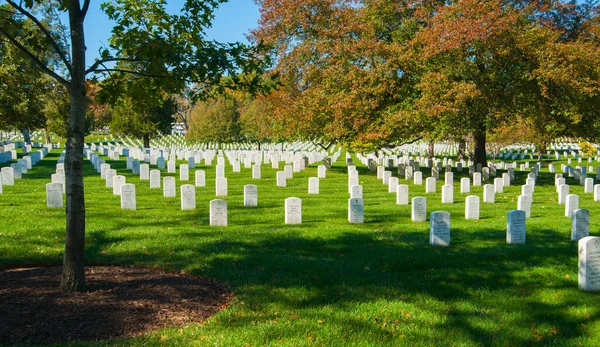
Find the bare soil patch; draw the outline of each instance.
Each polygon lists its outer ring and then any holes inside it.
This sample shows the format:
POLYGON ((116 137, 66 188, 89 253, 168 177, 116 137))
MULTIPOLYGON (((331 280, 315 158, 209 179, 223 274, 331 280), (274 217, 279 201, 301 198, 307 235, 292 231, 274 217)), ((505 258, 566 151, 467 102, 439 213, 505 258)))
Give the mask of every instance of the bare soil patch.
POLYGON ((130 267, 96 266, 86 268, 88 292, 80 293, 64 293, 59 290, 60 267, 14 269, 0 272, 0 344, 39 344, 63 342, 102 340, 118 337, 131 337, 169 326, 181 326, 202 322, 228 304, 232 295, 227 287, 217 282, 188 275, 167 272, 155 269, 130 267))

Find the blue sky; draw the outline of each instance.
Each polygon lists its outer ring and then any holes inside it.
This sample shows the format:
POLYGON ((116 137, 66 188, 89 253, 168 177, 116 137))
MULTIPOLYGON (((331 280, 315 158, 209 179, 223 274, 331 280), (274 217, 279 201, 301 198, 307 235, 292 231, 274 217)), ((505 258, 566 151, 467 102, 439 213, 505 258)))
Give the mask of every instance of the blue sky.
MULTIPOLYGON (((220 5, 215 15, 212 28, 207 31, 208 38, 223 42, 247 42, 245 35, 252 29, 257 27, 257 22, 260 16, 258 7, 253 0, 231 0, 228 2, 220 5)), ((107 17, 100 9, 100 4, 105 1, 96 1, 92 0, 90 9, 86 18, 85 24, 87 52, 86 60, 89 67, 97 56, 99 48, 107 44, 113 24, 109 21, 107 17)), ((183 6, 184 0, 170 0, 168 7, 170 11, 176 12, 183 6)))

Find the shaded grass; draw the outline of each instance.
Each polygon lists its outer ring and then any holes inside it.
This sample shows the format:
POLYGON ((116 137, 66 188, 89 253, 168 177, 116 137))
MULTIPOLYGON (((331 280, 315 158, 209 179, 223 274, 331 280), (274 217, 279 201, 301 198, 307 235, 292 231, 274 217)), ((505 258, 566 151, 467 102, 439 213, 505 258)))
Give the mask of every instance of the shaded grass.
MULTIPOLYGON (((116 345, 168 344, 189 345, 373 345, 595 345, 599 338, 599 295, 577 290, 577 244, 569 241, 570 219, 564 216, 564 205, 558 205, 552 175, 544 169, 535 190, 532 218, 527 220, 527 245, 505 245, 506 212, 516 208, 518 195, 527 175, 517 171, 515 184, 496 196, 496 204, 482 204, 481 221, 464 221, 465 194, 460 194, 458 181, 469 173, 455 174, 455 204, 441 204, 441 179, 437 184, 437 193, 425 194, 424 187, 410 184, 410 196, 427 196, 428 212, 443 210, 451 212, 451 247, 435 248, 428 246, 428 223, 410 222, 410 206, 395 206, 395 195, 363 167, 359 166, 365 199, 365 225, 347 224, 347 178, 341 158, 320 184, 320 195, 307 195, 308 178, 317 176, 316 164, 295 175, 284 189, 275 187, 275 170, 264 164, 261 180, 253 180, 249 168, 233 174, 227 164, 229 216, 229 227, 208 227, 208 205, 214 197, 215 168, 198 165, 206 171, 207 187, 197 188, 197 211, 179 211, 179 198, 162 198, 162 189, 150 189, 148 183, 125 171, 125 161, 107 161, 137 187, 138 211, 121 211, 119 201, 87 161, 85 166, 87 223, 86 257, 89 264, 131 264, 181 270, 217 279, 229 285, 236 295, 234 303, 203 325, 193 325, 183 329, 166 329, 135 339, 104 341, 116 345), (284 225, 284 199, 293 196, 303 198, 303 225, 284 225), (243 208, 243 184, 258 184, 259 207, 243 208)), ((53 152, 0 197, 0 209, 9 222, 0 232, 0 267, 40 263, 60 264, 64 239, 64 211, 46 209, 44 190, 58 158, 58 150, 53 152)), ((591 235, 600 235, 600 227, 594 218, 600 211, 600 204, 570 179, 571 193, 580 194, 580 206, 591 210, 591 235)), ((472 187, 472 195, 482 196, 482 187, 472 187)))

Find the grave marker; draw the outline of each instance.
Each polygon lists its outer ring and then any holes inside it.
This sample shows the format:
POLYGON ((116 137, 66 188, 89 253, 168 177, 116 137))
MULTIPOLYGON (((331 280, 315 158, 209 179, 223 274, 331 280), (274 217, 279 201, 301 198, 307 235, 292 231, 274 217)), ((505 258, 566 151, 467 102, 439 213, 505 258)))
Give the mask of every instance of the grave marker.
POLYGON ((411 218, 413 222, 425 222, 427 217, 427 213, 426 198, 424 197, 414 197, 412 200, 411 218))
POLYGON ((600 237, 592 237, 588 236, 579 240, 578 245, 578 281, 579 289, 585 291, 600 291, 600 237))
POLYGON ((121 175, 114 175, 111 180, 112 180, 112 191, 113 195, 120 196, 121 192, 121 186, 126 183, 126 177, 121 175))
POLYGON ((466 177, 460 179, 460 192, 463 193, 470 193, 470 179, 466 177))
POLYGON ((180 186, 181 200, 181 210, 196 210, 196 197, 195 186, 190 184, 185 184, 180 186))
POLYGON ((291 197, 285 199, 285 224, 302 224, 302 200, 299 198, 291 197))
POLYGON ((361 198, 350 198, 348 201, 348 222, 352 224, 364 224, 364 200, 361 198))
POLYGON ((220 177, 215 179, 215 188, 216 196, 227 196, 228 194, 228 185, 227 178, 223 177, 220 177))
POLYGON ((196 170, 195 173, 195 185, 198 187, 205 187, 206 185, 205 175, 205 171, 203 170, 196 170))
MULTIPOLYGON (((121 209, 128 210, 136 210, 136 190, 134 184, 124 184, 120 186, 121 205, 121 209)), ((119 176, 114 176, 117 177, 119 176)))
POLYGON ((488 184, 484 185, 484 195, 483 202, 486 203, 495 203, 495 188, 493 184, 488 184))
POLYGON ((526 219, 525 212, 520 210, 510 210, 507 215, 507 227, 506 242, 509 244, 525 244, 526 240, 526 226, 525 221, 526 219))
POLYGON ((311 177, 308 181, 308 194, 319 194, 319 178, 315 177, 311 177))
POLYGON ((407 185, 397 185, 396 190, 396 204, 399 205, 408 205, 409 203, 409 186, 407 185))
POLYGON ((228 204, 226 200, 219 199, 215 199, 210 201, 210 210, 209 214, 210 214, 209 220, 210 222, 210 226, 227 226, 228 222, 228 204))
POLYGON ((163 178, 163 193, 164 197, 175 197, 176 195, 176 182, 175 177, 169 176, 163 178))
POLYGON ((571 241, 577 241, 584 238, 589 236, 590 211, 586 209, 578 209, 573 212, 572 216, 571 241))
POLYGON ((573 211, 577 210, 579 207, 579 196, 574 194, 570 194, 566 196, 565 205, 565 216, 571 218, 572 216, 573 211))
POLYGON ((160 170, 154 169, 155 170, 151 170, 149 174, 150 180, 150 187, 151 189, 160 188, 161 186, 160 179, 161 181, 161 174, 160 170))
POLYGON ((465 219, 468 220, 478 220, 480 217, 480 200, 479 196, 467 196, 466 198, 465 213, 465 219))
POLYGON ((436 212, 432 212, 430 216, 430 245, 435 246, 449 246, 450 242, 450 213, 443 211, 438 211, 436 212))
POLYGON ((47 208, 64 208, 63 197, 63 187, 62 183, 46 183, 46 188, 47 208))
POLYGON ((258 206, 258 187, 255 185, 249 184, 244 186, 244 206, 247 207, 251 207, 258 206))

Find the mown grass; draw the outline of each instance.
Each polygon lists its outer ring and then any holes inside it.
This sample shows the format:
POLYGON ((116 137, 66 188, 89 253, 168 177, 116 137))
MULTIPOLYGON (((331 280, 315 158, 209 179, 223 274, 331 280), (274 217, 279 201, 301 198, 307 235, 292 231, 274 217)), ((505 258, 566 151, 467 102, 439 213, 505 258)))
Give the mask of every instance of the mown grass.
MULTIPOLYGON (((527 220, 527 245, 506 245, 506 212, 514 209, 527 173, 516 171, 516 182, 496 197, 496 204, 482 204, 480 221, 464 221, 465 194, 459 193, 459 179, 468 173, 455 174, 455 204, 441 204, 441 179, 434 194, 425 194, 424 187, 410 184, 410 196, 427 196, 428 212, 442 210, 451 212, 451 246, 437 249, 428 245, 429 223, 413 223, 410 219, 410 206, 395 206, 395 196, 363 166, 358 166, 365 199, 365 225, 347 224, 347 175, 342 156, 321 182, 319 195, 307 195, 308 178, 317 176, 317 163, 294 175, 285 188, 275 187, 275 170, 262 166, 262 180, 253 180, 249 168, 233 174, 227 164, 229 215, 229 227, 209 227, 208 202, 214 198, 215 167, 197 166, 207 172, 207 187, 197 189, 197 211, 181 211, 179 198, 163 198, 161 189, 149 189, 149 184, 125 170, 125 161, 107 161, 137 187, 137 211, 121 211, 119 201, 87 161, 85 165, 87 224, 86 257, 89 264, 125 264, 162 267, 214 278, 227 284, 236 295, 231 305, 202 325, 165 329, 141 337, 80 344, 144 345, 295 346, 322 345, 333 346, 428 345, 597 345, 600 341, 600 300, 598 294, 579 291, 577 285, 577 244, 570 241, 570 219, 564 216, 564 205, 558 205, 552 175, 544 167, 536 187, 531 219, 527 220), (295 196, 303 199, 303 225, 284 225, 284 198, 295 196), (243 184, 258 184, 259 207, 243 208, 243 184)), ((5 222, 0 234, 0 267, 40 264, 60 264, 63 249, 65 211, 45 208, 45 189, 58 157, 56 149, 13 187, 5 187, 0 199, 0 210, 5 222)), ((600 204, 570 179, 571 193, 580 194, 580 206, 591 210, 591 235, 600 235, 600 204)), ((482 196, 482 187, 472 187, 472 195, 482 196)))

